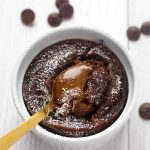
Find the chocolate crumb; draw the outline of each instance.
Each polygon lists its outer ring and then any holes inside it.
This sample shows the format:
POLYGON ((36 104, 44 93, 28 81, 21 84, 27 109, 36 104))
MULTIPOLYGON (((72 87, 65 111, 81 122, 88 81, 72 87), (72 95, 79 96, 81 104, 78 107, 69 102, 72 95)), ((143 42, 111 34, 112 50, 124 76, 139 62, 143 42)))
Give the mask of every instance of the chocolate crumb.
POLYGON ((92 104, 88 104, 78 101, 75 100, 73 103, 72 112, 78 116, 84 116, 92 112, 94 108, 93 108, 92 104))

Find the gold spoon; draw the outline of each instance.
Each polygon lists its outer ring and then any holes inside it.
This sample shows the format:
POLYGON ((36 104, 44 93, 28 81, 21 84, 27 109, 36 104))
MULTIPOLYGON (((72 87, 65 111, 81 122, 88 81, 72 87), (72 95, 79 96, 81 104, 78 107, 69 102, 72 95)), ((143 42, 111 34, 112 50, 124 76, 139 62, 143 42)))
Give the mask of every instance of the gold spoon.
POLYGON ((23 136, 32 129, 40 122, 43 120, 50 111, 52 108, 52 106, 54 98, 53 99, 54 91, 54 82, 52 86, 51 98, 50 102, 40 110, 28 119, 23 122, 15 128, 2 137, 0 137, 0 150, 7 150, 9 148, 15 143, 23 136))

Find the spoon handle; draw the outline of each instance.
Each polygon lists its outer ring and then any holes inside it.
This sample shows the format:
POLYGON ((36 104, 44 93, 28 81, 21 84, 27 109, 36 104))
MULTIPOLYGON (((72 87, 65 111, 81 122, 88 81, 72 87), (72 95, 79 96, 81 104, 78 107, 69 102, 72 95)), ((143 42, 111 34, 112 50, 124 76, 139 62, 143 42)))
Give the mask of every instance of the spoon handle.
POLYGON ((36 113, 28 119, 27 120, 23 122, 15 128, 8 133, 2 137, 0 137, 0 150, 6 150, 15 143, 23 136, 32 129, 40 122, 44 119, 49 110, 47 107, 44 107, 44 108, 40 110, 40 111, 36 113))

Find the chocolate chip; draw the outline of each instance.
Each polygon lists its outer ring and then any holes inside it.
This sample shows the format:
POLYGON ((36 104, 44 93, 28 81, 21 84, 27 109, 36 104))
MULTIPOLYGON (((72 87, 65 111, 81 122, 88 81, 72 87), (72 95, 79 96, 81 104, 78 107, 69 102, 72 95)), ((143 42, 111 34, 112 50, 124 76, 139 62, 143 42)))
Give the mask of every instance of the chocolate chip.
POLYGON ((56 0, 56 5, 58 8, 64 3, 69 3, 69 1, 67 0, 56 0))
POLYGON ((66 3, 63 3, 59 8, 60 14, 62 17, 63 18, 68 19, 66 18, 71 18, 73 14, 74 9, 73 8, 70 4, 66 3))
POLYGON ((141 32, 146 35, 150 35, 150 21, 146 21, 148 22, 144 22, 141 27, 141 32))
POLYGON ((144 103, 140 106, 139 111, 139 115, 142 117, 140 118, 146 119, 150 119, 150 103, 144 103))
POLYGON ((133 26, 129 27, 127 31, 127 35, 129 40, 134 41, 138 40, 140 36, 140 32, 139 28, 135 27, 136 26, 133 26))
POLYGON ((53 13, 49 15, 48 18, 48 22, 51 26, 56 27, 60 25, 62 21, 62 19, 60 15, 56 13, 53 13))
POLYGON ((21 16, 22 22, 26 25, 31 25, 33 22, 35 18, 35 16, 34 12, 30 9, 26 9, 22 11, 21 16))

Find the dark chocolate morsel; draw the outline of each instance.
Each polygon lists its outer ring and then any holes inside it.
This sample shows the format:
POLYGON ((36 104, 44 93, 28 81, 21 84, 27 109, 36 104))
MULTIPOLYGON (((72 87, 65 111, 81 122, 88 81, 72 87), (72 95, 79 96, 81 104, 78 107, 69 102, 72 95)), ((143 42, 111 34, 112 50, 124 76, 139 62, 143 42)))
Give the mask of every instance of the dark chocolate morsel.
POLYGON ((60 25, 62 21, 62 19, 60 15, 56 13, 53 13, 49 15, 48 18, 48 22, 51 26, 56 27, 60 25))
POLYGON ((137 41, 138 40, 140 36, 140 32, 139 28, 135 27, 136 26, 132 26, 128 28, 127 33, 128 39, 132 41, 137 41))
POLYGON ((150 21, 146 21, 148 22, 144 22, 141 27, 141 32, 146 35, 150 35, 150 21))
POLYGON ((69 3, 69 1, 67 0, 56 0, 56 5, 58 8, 64 3, 69 3))
POLYGON ((62 17, 63 18, 68 19, 66 18, 71 18, 73 14, 74 9, 73 8, 70 4, 66 3, 63 3, 59 8, 60 14, 62 17))
POLYGON ((22 11, 21 16, 22 22, 26 25, 31 25, 33 22, 35 18, 35 16, 34 12, 30 9, 26 9, 22 11))
POLYGON ((139 115, 142 117, 140 118, 146 119, 150 119, 150 103, 144 103, 140 106, 139 111, 139 115))

